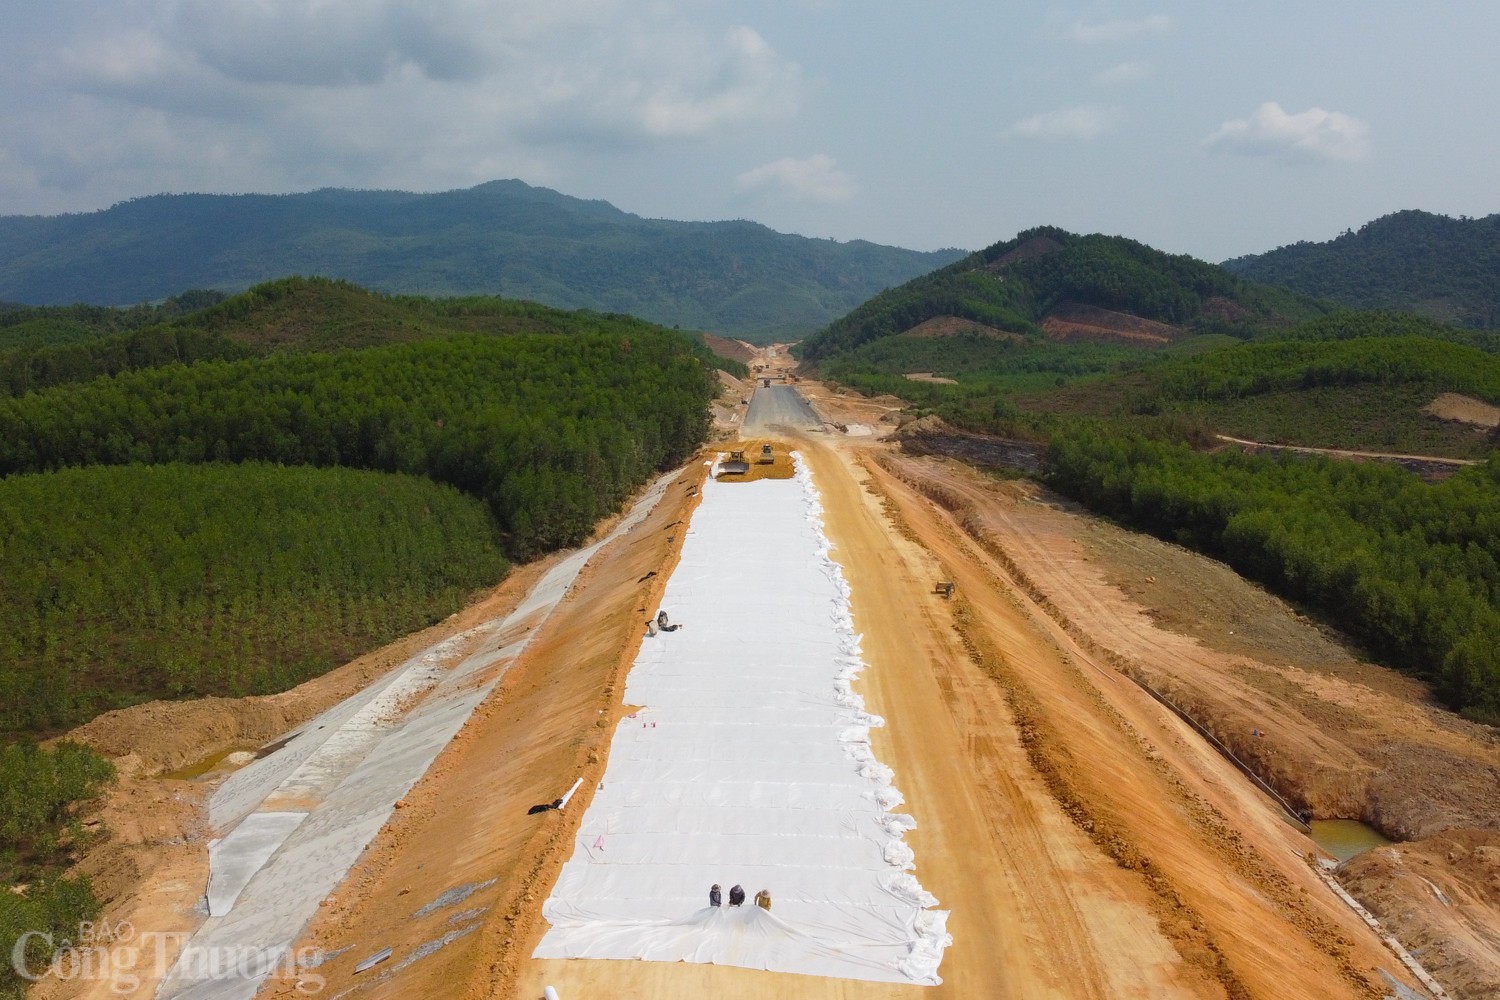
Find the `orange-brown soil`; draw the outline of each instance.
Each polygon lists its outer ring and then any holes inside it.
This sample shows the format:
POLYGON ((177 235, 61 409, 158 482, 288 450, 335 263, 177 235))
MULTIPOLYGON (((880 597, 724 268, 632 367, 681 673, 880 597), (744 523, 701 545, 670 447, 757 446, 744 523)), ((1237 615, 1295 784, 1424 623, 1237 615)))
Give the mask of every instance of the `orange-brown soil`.
POLYGON ((760 350, 742 340, 728 338, 712 334, 704 333, 704 340, 709 349, 722 357, 748 364, 760 356, 760 350))
POLYGON ((1184 338, 1184 333, 1180 328, 1125 313, 1077 303, 1063 303, 1052 309, 1041 325, 1051 339, 1065 343, 1092 341, 1116 342, 1142 346, 1164 346, 1184 338))
POLYGON ((991 339, 1021 341, 1020 335, 971 320, 953 316, 935 316, 902 332, 900 336, 920 338, 940 338, 964 335, 981 336, 991 339))
MULTIPOLYGON (((951 911, 954 938, 932 995, 1003 997, 1375 997, 1375 969, 1397 964, 1351 913, 1326 892, 1301 857, 1311 846, 1221 759, 1072 637, 1009 580, 1005 561, 972 538, 953 515, 856 450, 808 438, 798 442, 822 493, 829 533, 854 589, 854 614, 870 667, 862 684, 869 706, 889 723, 875 734, 877 753, 892 766, 920 827, 909 836, 923 881, 951 911), (931 592, 934 579, 957 580, 959 596, 951 602, 931 592)), ((542 962, 527 957, 545 929, 539 911, 605 760, 621 680, 638 644, 640 621, 672 560, 666 524, 687 515, 686 499, 607 552, 485 707, 413 793, 308 938, 329 949, 351 948, 323 968, 332 990, 357 989, 356 995, 536 996, 550 983, 564 996, 658 996, 884 998, 925 995, 921 988, 767 974, 726 967, 624 962, 542 962), (394 946, 393 969, 414 949, 454 931, 447 910, 412 916, 446 889, 499 879, 450 909, 481 910, 478 930, 387 976, 353 977, 352 964, 381 947, 394 946), (566 812, 526 816, 526 806, 549 799, 581 772, 586 787, 566 812)))
POLYGON ((1436 938, 1451 940, 1440 956, 1421 951, 1424 960, 1455 997, 1481 997, 1500 972, 1500 851, 1484 845, 1500 843, 1500 744, 1492 730, 1465 722, 1434 704, 1422 684, 1351 656, 1334 636, 1216 562, 1086 516, 1032 484, 991 482, 952 462, 886 456, 883 463, 957 515, 968 535, 1004 557, 1017 579, 1065 632, 1080 639, 1103 663, 1148 682, 1195 717, 1288 798, 1319 816, 1363 818, 1396 839, 1435 838, 1376 852, 1351 864, 1351 889, 1412 948, 1421 949, 1436 938), (1433 882, 1448 886, 1449 905, 1415 879, 1394 878, 1379 858, 1410 851, 1431 861, 1433 882), (1449 851, 1444 837, 1478 841, 1482 848, 1449 851))
POLYGON ((1355 858, 1343 867, 1338 878, 1411 950, 1418 953, 1423 964, 1455 999, 1478 1000, 1500 996, 1500 831, 1461 830, 1442 834, 1417 843, 1383 848, 1355 858))
POLYGON ((1491 430, 1500 426, 1500 408, 1475 398, 1453 393, 1442 393, 1422 411, 1438 418, 1468 424, 1480 430, 1491 430))
POLYGON ((958 383, 955 379, 937 376, 931 372, 916 372, 912 373, 907 373, 903 376, 909 380, 913 381, 953 385, 958 383))

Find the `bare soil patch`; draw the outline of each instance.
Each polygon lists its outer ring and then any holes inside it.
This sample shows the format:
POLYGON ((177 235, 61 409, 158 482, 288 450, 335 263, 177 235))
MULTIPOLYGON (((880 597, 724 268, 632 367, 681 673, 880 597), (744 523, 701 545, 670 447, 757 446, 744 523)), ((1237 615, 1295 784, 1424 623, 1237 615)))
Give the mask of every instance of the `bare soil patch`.
POLYGON ((719 474, 718 480, 725 483, 747 483, 765 479, 789 479, 795 477, 795 466, 790 455, 790 448, 786 441, 779 438, 756 437, 747 439, 726 441, 719 447, 725 452, 741 451, 751 468, 745 474, 719 474), (763 449, 766 445, 770 447, 772 459, 769 463, 762 461, 763 449))
POLYGON ((1013 263, 1044 255, 1064 249, 1064 245, 1048 236, 1036 236, 1027 240, 987 265, 984 269, 992 273, 1003 271, 1005 267, 1013 263))
POLYGON ((1467 424, 1479 430, 1491 430, 1500 426, 1500 408, 1475 398, 1454 393, 1442 393, 1421 411, 1438 418, 1467 424))
POLYGON ((1023 339, 1020 335, 971 320, 953 316, 935 316, 902 332, 899 336, 918 338, 940 338, 964 335, 981 336, 989 339, 1019 341, 1023 339))
POLYGON ((703 337, 709 349, 720 356, 747 364, 761 355, 759 349, 742 340, 728 338, 704 332, 703 337))
POLYGON ((958 384, 957 380, 950 378, 937 376, 932 372, 917 372, 913 373, 907 373, 903 376, 909 380, 913 381, 940 384, 954 385, 958 384))
POLYGON ((1077 303, 1062 303, 1050 311, 1041 326, 1051 339, 1066 343, 1093 341, 1117 342, 1141 346, 1164 346, 1182 339, 1185 335, 1181 328, 1124 313, 1077 303))
POLYGON ((1340 881, 1382 920, 1407 948, 1419 953, 1422 963, 1456 1000, 1486 1000, 1500 995, 1500 874, 1500 833, 1489 831, 1451 831, 1423 841, 1378 849, 1352 859, 1339 870, 1340 881))

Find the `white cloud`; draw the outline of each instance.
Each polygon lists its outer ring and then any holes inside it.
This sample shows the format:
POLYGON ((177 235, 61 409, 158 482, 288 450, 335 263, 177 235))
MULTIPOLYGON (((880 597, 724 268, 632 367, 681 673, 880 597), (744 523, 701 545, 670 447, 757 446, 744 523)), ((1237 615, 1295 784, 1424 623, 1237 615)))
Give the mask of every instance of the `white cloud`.
POLYGON ((1098 83, 1111 86, 1128 84, 1145 79, 1152 75, 1153 69, 1149 63, 1141 62, 1125 62, 1112 67, 1097 74, 1094 80, 1098 83))
POLYGON ((1203 142, 1205 146, 1230 152, 1254 155, 1280 155, 1294 158, 1343 161, 1358 161, 1366 158, 1369 151, 1369 127, 1362 119, 1316 107, 1290 115, 1276 102, 1265 102, 1248 119, 1228 120, 1203 142))
POLYGON ((857 185, 851 176, 837 167, 833 158, 825 154, 815 154, 802 159, 782 158, 741 173, 737 178, 737 186, 742 191, 760 190, 775 188, 807 201, 828 202, 848 201, 856 192, 857 185))
POLYGON ((0 39, 0 87, 15 99, 0 103, 0 134, 13 159, 0 177, 0 195, 29 205, 88 204, 160 190, 297 190, 321 186, 401 186, 427 190, 522 174, 535 180, 556 176, 556 165, 619 149, 720 138, 797 116, 803 96, 802 70, 750 26, 706 25, 696 5, 597 0, 147 0, 104 5, 102 0, 57 0, 75 16, 51 22, 45 42, 35 37, 23 48, 0 39))
POLYGON ((1093 105, 1087 105, 1038 114, 1019 120, 1006 133, 1014 137, 1058 139, 1090 139, 1115 129, 1125 116, 1122 108, 1093 105))
POLYGON ((1167 15, 1154 15, 1136 20, 1114 20, 1099 22, 1076 21, 1070 30, 1071 37, 1079 43, 1090 44, 1121 43, 1145 34, 1160 34, 1170 29, 1172 22, 1167 15))
POLYGON ((649 134, 661 136, 702 134, 724 124, 788 117, 796 112, 799 98, 800 70, 796 64, 780 57, 756 31, 742 26, 731 29, 718 48, 696 42, 674 64, 687 67, 684 72, 660 77, 639 105, 639 120, 649 134))

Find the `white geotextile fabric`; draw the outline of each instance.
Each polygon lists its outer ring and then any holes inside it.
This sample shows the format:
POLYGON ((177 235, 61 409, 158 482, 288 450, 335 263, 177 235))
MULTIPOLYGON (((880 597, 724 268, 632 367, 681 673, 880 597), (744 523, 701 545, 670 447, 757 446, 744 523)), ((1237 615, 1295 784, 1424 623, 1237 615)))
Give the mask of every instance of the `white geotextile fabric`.
POLYGON ((901 803, 890 769, 873 758, 868 729, 884 722, 868 714, 850 684, 862 667, 844 577, 830 556, 815 487, 799 459, 796 479, 736 484, 706 483, 661 606, 681 629, 646 638, 626 683, 625 704, 643 707, 619 724, 603 781, 581 823, 574 850, 542 912, 551 925, 534 957, 686 961, 866 980, 937 985, 948 917, 912 875, 913 853, 901 838, 915 821, 889 810, 901 803), (729 888, 742 884, 751 900, 741 908, 728 907, 729 888), (772 912, 756 909, 752 898, 762 887, 772 894, 772 912), (709 886, 722 885, 724 907, 708 907, 709 886))

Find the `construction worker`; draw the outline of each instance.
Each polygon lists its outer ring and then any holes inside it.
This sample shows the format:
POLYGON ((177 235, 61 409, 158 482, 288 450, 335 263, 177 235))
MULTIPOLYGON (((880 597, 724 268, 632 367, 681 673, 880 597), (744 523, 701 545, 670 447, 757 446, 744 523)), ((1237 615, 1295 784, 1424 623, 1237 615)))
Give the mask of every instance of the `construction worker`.
POLYGON ((772 902, 768 889, 762 889, 755 895, 755 904, 763 910, 770 911, 772 902))
POLYGON ((731 888, 729 896, 729 906, 736 907, 743 905, 746 898, 746 893, 741 885, 737 884, 731 888))
POLYGON ((709 903, 711 907, 717 908, 721 906, 722 897, 721 896, 721 888, 719 884, 715 884, 711 886, 709 897, 709 903))

